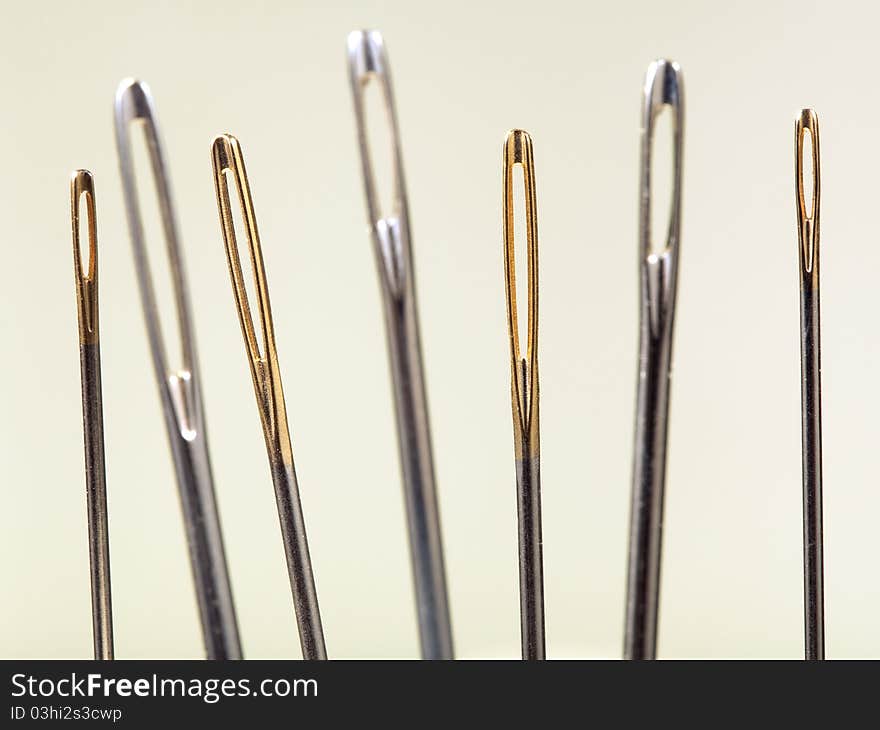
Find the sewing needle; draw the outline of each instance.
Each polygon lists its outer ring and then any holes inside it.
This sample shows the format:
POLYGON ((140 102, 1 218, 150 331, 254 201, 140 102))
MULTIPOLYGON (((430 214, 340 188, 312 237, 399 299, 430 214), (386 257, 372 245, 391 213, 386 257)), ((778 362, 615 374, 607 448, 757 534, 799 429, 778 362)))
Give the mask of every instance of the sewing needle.
POLYGON ((127 78, 118 87, 115 103, 115 131, 127 218, 151 354, 177 479, 207 659, 240 659, 242 654, 211 469, 189 296, 167 168, 158 133, 152 96, 146 84, 127 78), (169 367, 148 259, 132 155, 130 127, 137 122, 144 131, 158 200, 173 285, 183 363, 176 371, 169 367))
POLYGON ((213 171, 222 230, 234 295, 249 362, 270 464, 302 651, 303 659, 327 659, 326 650, 293 456, 270 303, 261 247, 252 198, 240 144, 233 135, 216 136, 212 146, 213 171), (227 174, 232 177, 237 190, 253 272, 256 304, 259 315, 262 352, 257 337, 242 270, 229 193, 227 174))
POLYGON ((675 62, 659 59, 649 66, 643 93, 641 139, 639 237, 640 305, 640 342, 625 625, 624 654, 625 659, 655 659, 658 616, 670 379, 674 316, 680 243, 682 155, 684 105, 681 70, 675 62), (651 218, 652 194, 651 168, 655 121, 665 106, 672 112, 673 175, 668 227, 664 247, 658 250, 652 246, 651 218))
POLYGON ((805 633, 805 656, 807 660, 824 660, 824 603, 822 497, 821 390, 819 262, 820 165, 818 117, 812 109, 803 109, 795 122, 795 172, 800 293, 801 377, 804 586, 805 633), (810 205, 806 201, 804 179, 804 139, 809 135, 812 175, 810 205))
POLYGON ((370 230, 383 299, 388 349, 394 394, 395 411, 417 607, 422 658, 427 659, 453 659, 453 646, 433 460, 418 319, 408 210, 400 143, 387 56, 381 34, 376 31, 355 31, 348 36, 348 59, 370 230), (364 97, 365 87, 374 80, 383 94, 386 122, 389 126, 393 159, 393 209, 386 214, 380 208, 368 140, 364 97))
POLYGON ((80 347, 81 380, 91 591, 94 655, 95 659, 110 660, 114 658, 107 505, 105 471, 100 343, 99 332, 97 232, 95 195, 93 177, 88 170, 77 170, 70 177, 70 194, 74 268, 80 347), (88 243, 88 259, 84 262, 82 252, 80 209, 83 198, 85 202, 88 243))
POLYGON ((537 346, 538 324, 538 259, 537 212, 532 141, 528 133, 522 130, 513 130, 508 133, 503 149, 503 230, 506 294, 511 362, 511 392, 517 489, 522 659, 539 660, 545 658, 545 639, 540 475, 539 391, 537 346), (520 165, 524 183, 527 265, 528 315, 526 356, 522 358, 517 315, 515 218, 514 191, 514 167, 520 165))

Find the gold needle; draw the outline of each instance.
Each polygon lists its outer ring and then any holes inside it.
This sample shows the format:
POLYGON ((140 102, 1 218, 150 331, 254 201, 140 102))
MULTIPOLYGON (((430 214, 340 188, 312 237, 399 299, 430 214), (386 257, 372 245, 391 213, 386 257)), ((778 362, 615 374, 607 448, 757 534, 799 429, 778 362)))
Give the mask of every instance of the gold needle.
POLYGON ((270 464, 302 651, 304 659, 327 659, 326 650, 293 457, 267 284, 260 242, 251 194, 240 144, 234 136, 226 134, 215 138, 212 147, 213 168, 219 213, 235 301, 249 362, 270 464), (233 179, 241 208, 254 279, 256 306, 259 316, 262 351, 258 342, 242 270, 229 192, 228 177, 233 179))
POLYGON ((805 657, 809 660, 824 660, 824 619, 822 493, 821 392, 819 254, 820 170, 818 117, 812 109, 803 109, 795 123, 795 165, 800 296, 802 431, 803 529, 805 638, 805 657), (809 206, 805 198, 804 183, 804 139, 809 136, 812 173, 812 191, 809 206))
POLYGON ((89 171, 77 170, 70 177, 70 198, 74 267, 79 332, 86 486, 94 653, 95 659, 109 660, 114 658, 107 503, 105 469, 98 298, 98 261, 95 195, 93 177, 89 171), (80 209, 83 199, 85 203, 88 243, 88 258, 84 268, 82 252, 80 209))
POLYGON ((524 130, 512 130, 507 136, 503 149, 503 229, 507 309, 510 343, 511 391, 517 488, 522 659, 545 659, 545 632, 540 479, 539 399, 537 343, 538 331, 538 258, 537 213, 532 140, 524 130), (522 357, 517 317, 515 214, 513 185, 514 169, 519 164, 524 179, 527 252, 528 318, 526 356, 522 357))

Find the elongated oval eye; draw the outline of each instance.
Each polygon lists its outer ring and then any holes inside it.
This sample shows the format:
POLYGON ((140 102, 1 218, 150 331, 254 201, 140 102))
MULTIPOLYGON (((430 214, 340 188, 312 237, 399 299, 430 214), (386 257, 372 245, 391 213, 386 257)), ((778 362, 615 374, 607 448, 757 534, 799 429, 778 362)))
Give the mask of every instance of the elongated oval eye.
POLYGON ((391 84, 383 39, 377 31, 354 31, 348 38, 349 69, 358 133, 359 147, 367 204, 369 222, 374 228, 379 221, 389 222, 404 215, 406 206, 400 159, 400 141, 398 137, 391 84))
POLYGON ((674 203, 674 153, 672 109, 667 105, 663 105, 655 117, 652 132, 650 170, 651 197, 650 202, 649 255, 660 255, 669 248, 669 230, 672 220, 672 210, 674 203))
POLYGON ((80 332, 81 337, 98 338, 97 267, 97 227, 93 177, 88 170, 76 170, 70 178, 71 208, 71 218, 74 252, 74 261, 80 332))
POLYGON ((265 360, 270 328, 266 318, 268 296, 260 273, 263 267, 262 253, 251 201, 250 191, 240 146, 236 138, 231 135, 221 135, 214 139, 212 147, 213 168, 222 230, 233 286, 233 292, 249 355, 254 361, 265 360), (242 264, 242 240, 247 244, 247 275, 242 264), (260 327, 255 327, 252 307, 255 303, 260 319, 260 327), (230 184, 235 190, 236 205, 231 201, 230 184))
MULTIPOLYGON (((522 130, 513 130, 508 134, 504 147, 503 186, 503 234, 509 332, 514 360, 520 360, 524 351, 526 359, 532 361, 536 353, 537 315, 537 220, 534 167, 532 143, 528 133, 522 130)), ((520 367, 520 362, 515 362, 513 367, 520 367)))
POLYGON ((655 259, 663 255, 673 255, 678 245, 681 196, 682 152, 684 107, 681 70, 675 62, 661 59, 651 64, 648 71, 643 92, 643 125, 642 129, 640 246, 643 257, 655 259))
POLYGON ((812 218, 813 214, 814 170, 813 150, 812 148, 813 136, 811 130, 805 127, 802 131, 801 138, 801 170, 800 179, 802 202, 805 218, 812 218))
POLYGON ((400 216, 396 186, 396 176, 393 132, 386 90, 381 81, 375 74, 370 74, 363 79, 363 105, 367 145, 364 151, 369 167, 369 174, 373 188, 376 209, 373 213, 377 220, 400 216))
POLYGON ((811 273, 814 269, 817 256, 820 180, 819 138, 818 117, 812 109, 803 109, 795 122, 795 150, 796 204, 798 220, 798 236, 803 270, 811 273))
POLYGON ((116 137, 130 237, 135 250, 136 269, 143 300, 151 349, 162 381, 173 373, 191 372, 193 365, 194 337, 191 326, 185 274, 171 191, 157 126, 152 96, 146 83, 126 78, 117 89, 115 108, 116 137))
POLYGON ((79 170, 74 173, 72 180, 72 186, 74 198, 71 211, 75 225, 74 240, 77 251, 78 273, 79 277, 84 280, 94 280, 96 272, 96 228, 93 180, 91 174, 85 170, 79 170))
MULTIPOLYGON (((178 308, 178 284, 175 278, 176 265, 174 249, 169 244, 165 227, 165 215, 157 186, 149 184, 135 187, 136 207, 140 214, 141 233, 145 244, 143 254, 154 295, 157 321, 156 325, 162 337, 168 371, 186 370, 184 336, 178 308)), ((148 120, 136 118, 131 124, 133 135, 130 142, 130 149, 134 180, 149 180, 153 167, 152 137, 154 133, 148 120)))
MULTIPOLYGON (((231 215, 234 232, 233 240, 237 247, 239 264, 242 268, 242 283, 244 288, 241 294, 244 306, 249 317, 253 318, 252 306, 259 303, 257 278, 255 258, 257 254, 254 249, 250 234, 244 219, 244 207, 241 199, 244 193, 240 188, 240 182, 230 169, 223 171, 228 185, 231 180, 237 195, 239 205, 231 205, 231 215), (241 240, 247 241, 248 252, 243 260, 241 256, 241 240)), ((266 353, 262 327, 253 327, 257 354, 262 360, 266 353)))
MULTIPOLYGON (((527 229, 525 204, 526 206, 525 191, 524 171, 522 163, 517 163, 511 169, 513 193, 513 241, 515 281, 528 281, 528 247, 526 243, 527 229)), ((526 322, 528 315, 527 297, 516 288, 515 283, 511 282, 514 292, 517 322, 526 322)), ((519 351, 525 351, 527 343, 523 342, 523 327, 516 334, 518 339, 519 351)))

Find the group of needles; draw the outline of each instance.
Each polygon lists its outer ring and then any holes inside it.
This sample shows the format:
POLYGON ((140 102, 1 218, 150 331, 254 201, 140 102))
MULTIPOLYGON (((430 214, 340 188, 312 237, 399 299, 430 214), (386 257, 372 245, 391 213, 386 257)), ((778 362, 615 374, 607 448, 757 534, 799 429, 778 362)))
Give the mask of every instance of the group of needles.
MULTIPOLYGON (((120 172, 144 318, 178 486, 206 656, 210 659, 241 659, 242 653, 213 484, 188 288, 170 184, 151 94, 144 82, 123 80, 115 97, 115 129, 120 172), (130 131, 135 122, 144 128, 168 255, 181 340, 182 362, 174 369, 168 363, 148 261, 133 164, 130 131)), ((348 61, 369 225, 382 295, 421 649, 424 659, 452 659, 453 647, 422 358, 407 199, 388 60, 380 32, 355 31, 348 36, 348 61), (381 212, 367 136, 364 91, 369 83, 379 84, 390 129, 393 175, 390 215, 381 212)), ((656 653, 671 360, 680 242, 684 107, 681 69, 675 62, 660 59, 648 67, 642 98, 638 236, 640 299, 640 333, 625 624, 624 658, 653 659, 656 653), (655 119, 664 108, 672 110, 672 189, 665 246, 654 247, 650 228, 652 200, 651 166, 655 119)), ((255 213, 240 142, 226 133, 212 141, 212 162, 222 237, 269 460, 303 658, 325 659, 327 654, 294 463, 267 283, 255 213), (229 186, 230 179, 240 208, 253 276, 254 303, 249 300, 241 263, 229 186)), ((538 348, 538 236, 535 173, 532 142, 527 131, 512 130, 503 145, 503 246, 510 347, 511 387, 517 503, 522 658, 545 659, 545 634, 541 513, 538 348), (514 170, 519 165, 523 175, 527 261, 527 339, 523 355, 517 318, 514 170)), ((795 179, 800 283, 805 629, 805 658, 824 659, 822 534, 819 279, 819 139, 816 113, 806 108, 795 123, 795 179), (804 151, 808 138, 812 173, 809 200, 805 197, 804 151)), ((70 181, 74 264, 79 328, 94 654, 97 659, 113 659, 113 645, 98 308, 98 267, 95 187, 90 171, 77 170, 70 181), (81 200, 85 201, 89 256, 83 264, 80 219, 81 200)))

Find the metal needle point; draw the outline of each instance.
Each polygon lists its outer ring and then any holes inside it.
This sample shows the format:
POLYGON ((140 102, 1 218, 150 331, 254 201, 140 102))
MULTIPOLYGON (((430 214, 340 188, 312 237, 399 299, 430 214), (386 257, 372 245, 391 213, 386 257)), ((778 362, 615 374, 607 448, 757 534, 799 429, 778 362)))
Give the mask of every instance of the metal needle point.
POLYGON ((418 319, 408 211, 399 138, 387 57, 381 33, 374 31, 355 31, 348 36, 348 59, 370 230, 374 248, 384 305, 387 340, 393 387, 399 447, 416 596, 422 657, 426 659, 453 659, 453 646, 433 460, 418 319), (381 211, 367 136, 364 90, 370 82, 377 83, 383 95, 386 121, 390 128, 393 159, 393 202, 391 211, 381 211))
POLYGON ((247 352, 270 464, 302 651, 303 659, 327 659, 326 650, 298 485, 294 465, 288 420, 276 347, 271 309, 258 230, 242 152, 237 139, 230 134, 216 137, 212 146, 213 170, 221 225, 236 305, 247 352), (243 275, 230 198, 227 176, 231 177, 237 190, 253 272, 256 303, 260 325, 260 337, 258 341, 243 275))
POLYGON ((545 635, 540 475, 539 391, 537 346, 538 324, 538 257, 537 212, 532 144, 530 136, 524 130, 512 130, 508 135, 503 148, 503 232, 506 292, 511 362, 511 403, 513 418, 517 492, 520 586, 521 637, 523 659, 538 660, 545 658, 545 635), (527 261, 528 317, 526 355, 522 356, 517 314, 515 217, 513 172, 516 165, 521 167, 524 184, 527 261))
POLYGON ((653 659, 656 655, 668 417, 673 331, 680 243, 682 156, 684 108, 681 70, 676 62, 659 60, 649 65, 643 95, 641 137, 639 239, 640 305, 640 341, 626 606, 624 652, 625 659, 653 659), (668 227, 664 247, 658 250, 652 247, 651 217, 652 197, 651 167, 655 121, 665 106, 672 112, 673 175, 668 227))
POLYGON ((210 464, 192 318, 182 255, 166 165, 158 134, 152 97, 146 84, 128 78, 119 85, 115 102, 115 132, 127 217, 150 348, 178 483, 206 653, 209 659, 240 659, 242 654, 210 464), (131 125, 137 122, 145 133, 171 271, 183 359, 180 369, 172 370, 169 366, 147 254, 131 148, 131 125))
POLYGON ((798 249, 800 296, 801 383, 804 586, 805 635, 805 656, 807 660, 820 660, 825 658, 824 637, 824 602, 822 498, 821 387, 819 263, 820 162, 818 117, 812 109, 803 109, 795 123, 795 176, 798 235, 798 249), (809 137, 812 180, 809 205, 805 196, 804 137, 809 137))
POLYGON ((85 170, 76 170, 70 178, 70 196, 75 282, 79 332, 86 484, 94 655, 96 659, 110 660, 114 658, 107 504, 105 470, 98 294, 98 261, 95 193, 92 174, 85 170), (84 267, 80 232, 80 206, 83 199, 85 203, 88 241, 88 257, 84 267))

